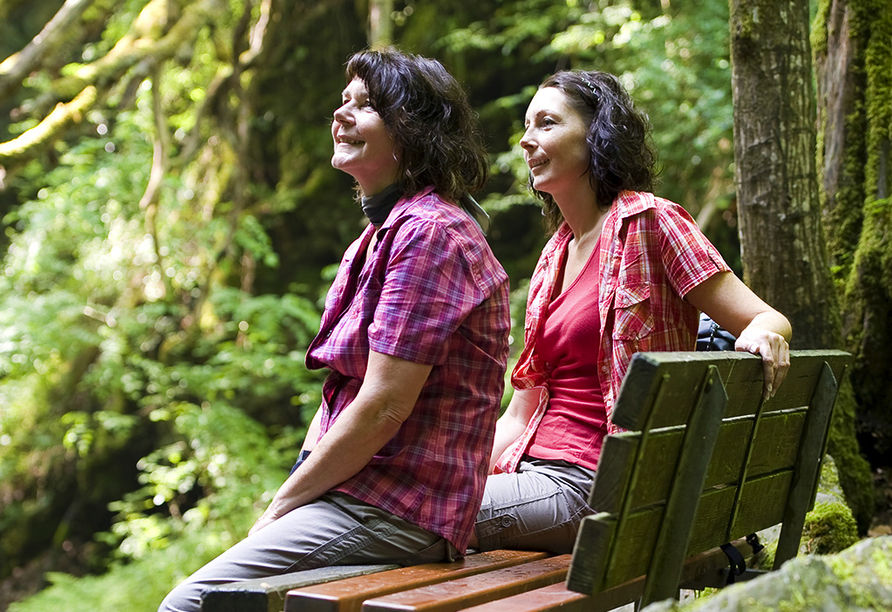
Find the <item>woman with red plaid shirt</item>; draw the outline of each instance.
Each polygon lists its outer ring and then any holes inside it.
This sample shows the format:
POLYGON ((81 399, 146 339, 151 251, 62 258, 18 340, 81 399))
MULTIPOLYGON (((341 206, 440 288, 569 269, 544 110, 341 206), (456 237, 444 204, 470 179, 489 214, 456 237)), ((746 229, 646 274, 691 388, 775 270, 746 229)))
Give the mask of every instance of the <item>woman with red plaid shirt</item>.
POLYGON ((369 225, 346 252, 327 298, 320 331, 307 352, 307 366, 330 370, 323 388, 323 403, 312 422, 298 463, 245 539, 197 572, 166 598, 160 610, 199 610, 201 591, 210 585, 332 565, 383 563, 415 564, 455 559, 465 553, 487 476, 508 353, 508 278, 486 243, 480 225, 486 216, 467 193, 483 186, 488 161, 466 94, 438 62, 389 49, 356 53, 347 64, 347 86, 332 123, 333 166, 354 176, 369 225))
POLYGON ((683 207, 652 195, 655 156, 649 142, 649 123, 614 76, 600 72, 564 71, 545 79, 528 107, 521 144, 530 172, 530 187, 543 202, 546 223, 553 234, 541 256, 531 281, 525 327, 525 346, 511 377, 515 392, 505 414, 499 419, 491 461, 491 471, 471 546, 479 549, 518 548, 570 553, 581 517, 594 512, 586 503, 605 435, 616 430, 611 418, 612 406, 634 352, 694 350, 700 310, 738 337, 735 348, 763 356, 766 396, 773 395, 788 370, 790 326, 786 318, 761 300, 735 276, 683 207))

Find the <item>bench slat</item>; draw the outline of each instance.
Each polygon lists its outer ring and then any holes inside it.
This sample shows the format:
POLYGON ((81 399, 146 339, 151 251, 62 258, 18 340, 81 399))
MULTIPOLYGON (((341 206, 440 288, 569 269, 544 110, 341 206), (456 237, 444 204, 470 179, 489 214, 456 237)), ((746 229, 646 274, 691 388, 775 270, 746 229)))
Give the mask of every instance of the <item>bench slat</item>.
MULTIPOLYGON (((594 612, 598 609, 593 604, 593 597, 568 590, 562 582, 529 591, 524 593, 500 599, 475 606, 465 608, 465 612, 543 612, 558 609, 562 612, 594 612)), ((603 608, 608 610, 613 608, 603 608)))
MULTIPOLYGON (((606 612, 635 601, 642 595, 645 577, 641 576, 637 578, 592 596, 568 590, 565 584, 559 583, 495 601, 468 608, 464 612, 544 612, 552 610, 563 612, 606 612)), ((712 574, 718 575, 722 569, 729 567, 727 557, 720 549, 715 548, 686 560, 682 572, 681 579, 682 583, 690 583, 712 574)), ((739 540, 732 543, 746 559, 752 557, 752 550, 744 540, 739 540)))
MULTIPOLYGON (((675 381, 664 395, 665 402, 650 424, 652 428, 686 424, 702 371, 699 375, 697 367, 721 357, 716 363, 730 399, 725 416, 753 415, 762 392, 763 376, 761 360, 756 355, 728 351, 723 352, 701 352, 639 353, 632 360, 639 362, 634 369, 630 366, 616 401, 614 420, 621 428, 638 431, 644 426, 657 389, 657 383, 653 380, 655 373, 668 374, 675 381)), ((801 379, 816 380, 826 360, 838 381, 852 357, 846 352, 831 350, 797 350, 792 361, 787 377, 769 404, 807 405, 812 394, 796 381, 801 379)))
POLYGON ((202 612, 282 612, 286 593, 293 588, 381 572, 399 567, 393 564, 334 566, 301 571, 260 579, 229 583, 212 587, 203 593, 201 606, 202 612))
POLYGON ((816 494, 822 459, 829 435, 829 424, 838 388, 838 379, 829 364, 825 364, 821 370, 805 425, 793 480, 784 513, 782 530, 777 547, 774 567, 778 569, 783 562, 796 556, 805 520, 805 514, 813 505, 816 494))
MULTIPOLYGON (((796 464, 798 445, 805 419, 804 411, 765 415, 756 437, 748 474, 752 478, 790 468, 796 464)), ((608 446, 613 460, 597 474, 598 484, 589 499, 590 505, 598 511, 617 512, 625 492, 623 488, 629 479, 630 459, 637 451, 640 436, 636 433, 622 433, 608 438, 605 442, 605 452, 608 446)), ((752 425, 752 420, 731 420, 722 423, 704 486, 708 488, 720 486, 736 486, 752 425)), ((676 470, 672 462, 653 463, 648 469, 648 478, 640 478, 631 485, 629 504, 632 509, 664 502, 669 494, 669 489, 676 470)), ((684 428, 669 428, 650 433, 648 440, 648 454, 658 457, 677 457, 680 451, 684 428)))
POLYGON ((703 490, 711 455, 703 452, 705 448, 711 449, 715 446, 727 401, 727 394, 718 370, 714 365, 709 365, 701 389, 701 396, 697 399, 684 435, 676 466, 677 472, 673 479, 647 572, 650 577, 645 583, 641 605, 676 596, 687 547, 695 520, 699 503, 698 494, 703 490))
POLYGON ((469 577, 423 587, 368 600, 362 605, 362 612, 451 612, 475 605, 560 582, 565 578, 572 557, 568 554, 552 557, 469 577))
POLYGON ((337 581, 288 591, 285 602, 285 612, 358 612, 365 600, 401 591, 482 573, 548 557, 549 553, 522 551, 497 550, 469 555, 462 560, 451 563, 435 563, 400 568, 371 575, 337 581))

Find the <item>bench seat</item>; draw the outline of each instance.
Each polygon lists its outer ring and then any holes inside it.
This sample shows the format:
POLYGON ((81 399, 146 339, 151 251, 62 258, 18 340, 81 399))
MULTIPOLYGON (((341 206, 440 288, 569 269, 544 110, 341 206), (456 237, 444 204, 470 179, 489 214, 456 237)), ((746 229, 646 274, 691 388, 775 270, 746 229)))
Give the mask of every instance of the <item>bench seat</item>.
POLYGON ((363 602, 413 588, 417 588, 514 566, 548 557, 548 553, 504 550, 499 550, 468 555, 464 559, 450 563, 436 563, 400 568, 369 575, 295 589, 288 591, 285 602, 285 612, 360 612, 363 602))

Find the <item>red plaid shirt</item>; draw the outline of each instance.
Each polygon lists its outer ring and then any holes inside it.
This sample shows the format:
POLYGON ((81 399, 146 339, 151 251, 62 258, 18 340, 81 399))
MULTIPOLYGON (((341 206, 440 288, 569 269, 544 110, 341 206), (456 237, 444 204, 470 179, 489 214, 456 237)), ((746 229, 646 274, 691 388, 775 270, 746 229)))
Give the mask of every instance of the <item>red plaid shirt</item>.
MULTIPOLYGON (((625 191, 615 200, 605 219, 599 244, 600 293, 598 302, 601 327, 598 362, 602 391, 607 411, 609 432, 618 431, 611 418, 615 399, 633 354, 637 352, 695 350, 699 311, 682 298, 692 289, 716 273, 730 270, 717 250, 702 233, 690 215, 679 205, 651 194, 625 191)), ((523 435, 500 456, 496 472, 510 472, 515 470, 548 406, 547 369, 535 349, 536 343, 572 233, 565 222, 545 246, 531 280, 524 333, 525 345, 512 376, 512 385, 518 389, 538 389, 540 394, 538 406, 523 435)))
POLYGON ((481 500, 504 384, 510 324, 507 275, 490 250, 479 227, 461 208, 446 202, 429 190, 398 203, 378 232, 378 241, 368 261, 363 258, 375 230, 371 224, 346 252, 326 301, 320 331, 307 353, 307 365, 311 368, 329 367, 332 371, 324 382, 321 430, 323 434, 355 398, 364 378, 370 350, 433 366, 412 413, 396 434, 360 472, 336 488, 448 539, 460 552, 465 550, 481 500))

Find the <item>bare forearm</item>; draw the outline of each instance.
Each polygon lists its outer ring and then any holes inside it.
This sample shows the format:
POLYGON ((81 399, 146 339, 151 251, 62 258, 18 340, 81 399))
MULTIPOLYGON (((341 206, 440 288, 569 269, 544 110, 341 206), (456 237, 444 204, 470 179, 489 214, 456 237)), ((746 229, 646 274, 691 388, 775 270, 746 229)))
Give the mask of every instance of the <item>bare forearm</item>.
POLYGON ((497 422, 493 447, 490 459, 489 473, 493 473, 495 467, 503 452, 522 435, 538 404, 539 398, 539 392, 535 390, 515 390, 514 394, 505 413, 497 422))
POLYGON ((753 318, 744 330, 744 332, 748 329, 763 330, 775 333, 781 336, 788 342, 792 339, 792 328, 787 318, 776 311, 771 310, 760 313, 753 318))
POLYGON ((410 416, 421 389, 431 370, 431 366, 414 363, 371 351, 364 382, 350 405, 345 408, 327 431, 319 438, 321 414, 316 414, 302 450, 313 450, 310 455, 279 489, 267 509, 252 529, 252 534, 290 511, 316 499, 359 472, 380 449, 395 435, 404 421, 410 416))
POLYGON ((321 496, 358 473, 398 430, 400 424, 392 419, 371 417, 339 420, 312 449, 312 453, 278 490, 267 512, 273 520, 321 496))

